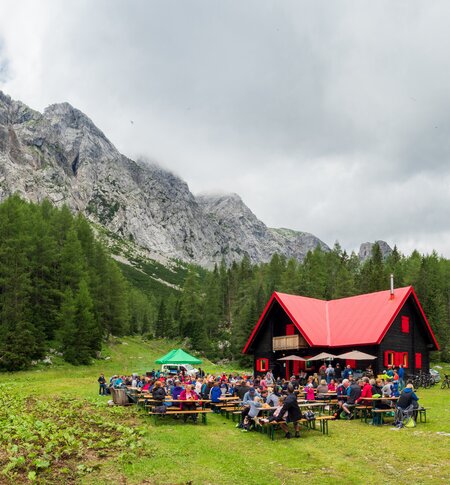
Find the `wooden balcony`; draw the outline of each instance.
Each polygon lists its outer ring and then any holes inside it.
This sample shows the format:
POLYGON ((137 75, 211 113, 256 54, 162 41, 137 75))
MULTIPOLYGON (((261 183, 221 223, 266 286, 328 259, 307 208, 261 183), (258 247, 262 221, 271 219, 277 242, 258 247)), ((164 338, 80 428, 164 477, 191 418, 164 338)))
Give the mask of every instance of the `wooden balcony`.
POLYGON ((291 350, 295 349, 306 348, 308 345, 304 338, 300 335, 296 334, 297 335, 289 335, 277 337, 273 337, 273 351, 282 350, 291 350))

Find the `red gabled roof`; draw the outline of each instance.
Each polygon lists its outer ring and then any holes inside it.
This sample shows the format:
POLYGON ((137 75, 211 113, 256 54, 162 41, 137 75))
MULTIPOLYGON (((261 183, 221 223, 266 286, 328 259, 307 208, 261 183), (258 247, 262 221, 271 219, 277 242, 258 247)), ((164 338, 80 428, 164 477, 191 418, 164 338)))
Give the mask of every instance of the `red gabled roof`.
POLYGON ((380 343, 409 296, 412 295, 423 317, 432 339, 438 350, 438 344, 415 293, 410 285, 409 287, 395 289, 394 298, 391 298, 389 290, 346 298, 328 301, 274 292, 253 331, 243 351, 246 353, 274 300, 278 302, 306 340, 310 346, 326 346, 330 347, 368 345, 380 343))

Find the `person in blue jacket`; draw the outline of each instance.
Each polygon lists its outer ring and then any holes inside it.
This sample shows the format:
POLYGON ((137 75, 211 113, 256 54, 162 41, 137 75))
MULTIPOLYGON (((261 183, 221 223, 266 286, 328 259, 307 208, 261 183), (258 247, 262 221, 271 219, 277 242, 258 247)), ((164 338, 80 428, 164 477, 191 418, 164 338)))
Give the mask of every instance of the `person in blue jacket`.
POLYGON ((210 391, 210 393, 209 397, 212 402, 211 408, 212 407, 214 413, 216 413, 220 414, 220 409, 216 406, 214 406, 214 403, 218 403, 220 402, 220 398, 222 394, 219 381, 216 381, 210 391))

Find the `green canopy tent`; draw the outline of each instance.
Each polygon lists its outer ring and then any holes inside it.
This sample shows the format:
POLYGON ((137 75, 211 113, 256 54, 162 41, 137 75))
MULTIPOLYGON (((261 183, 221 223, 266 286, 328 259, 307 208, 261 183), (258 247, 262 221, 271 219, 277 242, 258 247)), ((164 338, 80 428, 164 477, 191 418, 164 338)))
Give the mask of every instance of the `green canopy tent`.
POLYGON ((159 359, 155 361, 158 364, 201 364, 203 361, 189 354, 181 349, 174 349, 159 359))

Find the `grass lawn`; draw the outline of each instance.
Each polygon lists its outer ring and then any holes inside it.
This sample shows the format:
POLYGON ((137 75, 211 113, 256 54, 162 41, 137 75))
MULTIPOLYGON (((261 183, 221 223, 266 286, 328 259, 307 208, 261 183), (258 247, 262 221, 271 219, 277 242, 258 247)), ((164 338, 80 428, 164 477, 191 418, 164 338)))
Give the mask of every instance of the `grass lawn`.
MULTIPOLYGON (((225 484, 230 483, 263 484, 299 483, 305 481, 310 484, 342 482, 352 484, 394 483, 399 484, 450 483, 450 390, 442 390, 437 386, 431 389, 418 391, 421 403, 429 408, 427 424, 419 423, 416 428, 396 430, 390 426, 374 427, 358 421, 333 421, 329 423, 330 436, 322 436, 319 432, 303 431, 300 439, 285 440, 280 433, 275 442, 255 432, 242 433, 234 427, 234 423, 222 416, 208 415, 208 426, 179 423, 168 417, 159 420, 157 425, 143 412, 133 407, 109 409, 106 405, 107 398, 98 396, 96 379, 99 373, 143 372, 152 368, 154 359, 170 350, 174 344, 163 341, 144 343, 140 339, 126 338, 108 348, 109 361, 96 361, 91 367, 74 367, 58 362, 52 368, 2 375, 0 393, 3 411, 0 415, 0 483, 66 483, 107 484, 116 483, 183 484, 225 484), (30 395, 24 403, 19 400, 30 395), (66 445, 66 452, 59 452, 66 445)), ((204 369, 219 372, 212 364, 205 362, 204 369)), ((450 373, 448 364, 441 372, 450 373)))

